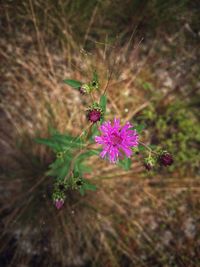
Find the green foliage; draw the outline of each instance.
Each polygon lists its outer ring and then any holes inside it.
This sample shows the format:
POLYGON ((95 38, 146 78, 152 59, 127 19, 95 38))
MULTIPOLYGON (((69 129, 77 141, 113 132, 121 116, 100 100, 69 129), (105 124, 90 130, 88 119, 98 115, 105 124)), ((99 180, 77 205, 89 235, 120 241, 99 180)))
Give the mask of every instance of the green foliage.
POLYGON ((143 88, 148 91, 152 91, 153 89, 153 85, 152 84, 148 82, 144 82, 142 85, 143 88))
POLYGON ((80 177, 78 172, 74 172, 74 175, 70 177, 67 181, 65 180, 56 180, 56 182, 54 184, 54 188, 52 196, 53 200, 59 199, 63 199, 63 201, 66 197, 66 194, 67 190, 78 190, 82 196, 85 195, 86 191, 88 190, 92 191, 96 191, 97 187, 84 178, 80 177))
POLYGON ((85 195, 85 193, 87 190, 96 191, 97 187, 88 181, 88 180, 82 178, 80 179, 81 185, 79 187, 79 191, 81 195, 85 195))
POLYGON ((135 126, 131 129, 136 130, 137 133, 139 134, 143 133, 142 132, 145 128, 146 127, 145 124, 139 124, 135 126))
POLYGON ((79 81, 74 80, 70 79, 65 79, 63 82, 68 85, 72 87, 72 88, 79 89, 81 87, 82 83, 79 81))
POLYGON ((93 124, 92 126, 90 138, 89 137, 90 142, 93 142, 94 141, 94 137, 99 134, 99 132, 97 124, 93 124))
POLYGON ((96 186, 95 186, 86 180, 81 177, 86 173, 92 171, 86 164, 89 157, 99 154, 99 150, 91 149, 80 153, 81 150, 85 145, 82 140, 78 137, 74 137, 67 134, 60 134, 55 130, 51 128, 51 136, 48 138, 36 138, 35 140, 37 143, 46 145, 56 153, 56 158, 54 162, 49 165, 49 170, 46 174, 49 176, 55 177, 56 179, 55 187, 53 195, 54 198, 60 198, 64 199, 64 193, 67 189, 78 190, 83 196, 87 190, 96 190, 96 186), (58 190, 60 185, 64 185, 64 190, 58 190))
POLYGON ((100 105, 105 115, 106 109, 107 99, 106 95, 102 95, 100 99, 100 105))
POLYGON ((126 157, 124 159, 119 161, 119 166, 123 168, 124 170, 128 171, 130 169, 131 165, 131 159, 126 157))
POLYGON ((47 175, 56 177, 58 179, 62 180, 66 177, 67 177, 70 167, 71 159, 72 161, 72 156, 68 154, 69 155, 64 154, 62 158, 59 158, 55 160, 55 162, 50 165, 50 170, 46 173, 47 175))
POLYGON ((68 85, 72 87, 72 88, 79 89, 81 88, 83 93, 88 94, 92 93, 95 90, 99 88, 99 80, 98 75, 96 71, 96 69, 93 73, 93 75, 92 80, 88 83, 83 83, 79 81, 71 79, 65 79, 63 82, 68 85))
POLYGON ((55 152, 60 152, 62 148, 61 145, 53 140, 49 139, 41 138, 36 138, 35 141, 36 142, 40 144, 43 144, 49 147, 50 148, 55 152))
POLYGON ((88 93, 90 93, 94 91, 95 90, 99 89, 99 80, 98 75, 96 71, 96 69, 93 73, 93 75, 92 79, 87 85, 89 90, 88 93))
POLYGON ((92 149, 94 150, 89 150, 82 153, 76 157, 76 159, 74 163, 74 170, 82 175, 84 173, 88 173, 92 171, 91 168, 89 168, 86 164, 85 166, 85 161, 87 164, 87 159, 92 156, 97 155, 100 153, 98 152, 100 151, 92 149))
POLYGON ((96 69, 93 73, 93 80, 91 81, 98 83, 99 83, 99 79, 96 69))
POLYGON ((83 143, 80 137, 73 137, 69 135, 65 134, 53 133, 50 138, 46 139, 47 138, 37 138, 34 140, 38 143, 46 145, 51 148, 54 152, 63 152, 68 149, 70 150, 71 149, 81 148, 83 145, 83 143))
POLYGON ((158 144, 167 150, 173 155, 174 159, 174 164, 168 168, 172 171, 177 170, 181 170, 182 173, 187 172, 193 172, 194 175, 200 164, 200 153, 199 149, 200 137, 200 126, 199 122, 197 118, 194 114, 191 109, 188 109, 187 105, 177 101, 167 106, 163 106, 162 108, 158 105, 157 107, 152 105, 145 110, 142 115, 138 118, 140 122, 146 121, 149 130, 150 130, 152 137, 151 143, 158 144))
POLYGON ((89 84, 93 87, 95 88, 93 89, 98 89, 99 87, 99 79, 96 69, 93 73, 93 78, 91 83, 89 84))

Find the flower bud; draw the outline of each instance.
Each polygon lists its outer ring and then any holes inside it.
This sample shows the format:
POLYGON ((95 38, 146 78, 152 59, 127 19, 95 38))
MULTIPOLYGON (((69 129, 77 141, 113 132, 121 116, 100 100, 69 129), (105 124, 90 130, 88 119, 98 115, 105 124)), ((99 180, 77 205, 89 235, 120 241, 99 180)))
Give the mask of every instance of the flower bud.
POLYGON ((168 166, 172 165, 174 161, 172 155, 166 151, 164 151, 160 154, 159 159, 159 161, 161 165, 166 166, 168 166))
POLYGON ((85 94, 89 94, 90 92, 90 86, 88 84, 84 84, 80 86, 82 87, 79 88, 79 92, 84 95, 85 94))
POLYGON ((153 167, 154 166, 150 163, 144 163, 144 168, 145 166, 146 170, 150 171, 153 167))
POLYGON ((145 169, 149 171, 154 167, 155 163, 155 159, 153 157, 149 156, 149 157, 144 159, 144 167, 147 168, 145 169))
POLYGON ((54 202, 55 205, 58 210, 61 209, 64 204, 64 199, 56 199, 54 202))
POLYGON ((103 112, 100 106, 96 103, 95 103, 90 107, 88 108, 87 113, 87 119, 93 123, 97 123, 95 122, 100 121, 103 115, 103 112))

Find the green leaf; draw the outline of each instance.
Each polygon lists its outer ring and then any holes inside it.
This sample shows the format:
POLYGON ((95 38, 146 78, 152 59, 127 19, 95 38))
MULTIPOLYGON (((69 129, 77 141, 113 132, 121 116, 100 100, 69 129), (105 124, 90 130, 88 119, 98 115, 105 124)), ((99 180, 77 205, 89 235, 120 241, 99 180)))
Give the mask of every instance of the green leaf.
POLYGON ((125 159, 119 161, 119 167, 120 165, 123 169, 124 167, 124 170, 128 171, 130 169, 131 165, 131 159, 126 157, 125 159))
POLYGON ((85 189, 83 190, 87 190, 96 191, 97 187, 95 185, 88 183, 86 185, 85 183, 82 187, 85 189))
POLYGON ((78 137, 73 137, 69 135, 64 135, 57 133, 53 135, 48 139, 46 138, 37 138, 34 140, 38 143, 46 145, 53 149, 53 151, 57 152, 64 151, 64 150, 69 148, 72 149, 80 148, 84 145, 83 144, 82 140, 78 137))
POLYGON ((50 167, 53 171, 54 170, 61 167, 63 163, 64 159, 62 158, 57 158, 54 162, 49 165, 49 169, 50 167))
POLYGON ((100 105, 104 113, 106 112, 106 109, 107 99, 106 95, 102 95, 100 99, 100 105))
POLYGON ((96 71, 96 69, 93 73, 93 81, 99 82, 97 81, 99 81, 98 75, 96 71))
POLYGON ((99 150, 96 150, 92 149, 94 150, 89 150, 81 154, 77 157, 77 161, 82 161, 88 158, 89 157, 93 156, 94 155, 98 155, 99 154, 99 150))
POLYGON ((94 138, 97 134, 98 135, 99 132, 98 127, 95 123, 92 127, 92 129, 91 134, 89 139, 93 144, 94 140, 94 138))
POLYGON ((139 151, 144 151, 145 149, 145 147, 143 145, 139 144, 137 148, 138 148, 139 151))
POLYGON ((66 80, 62 81, 73 88, 78 89, 81 87, 82 83, 80 81, 69 79, 64 79, 66 80))
POLYGON ((90 157, 94 155, 98 155, 99 154, 99 150, 91 150, 87 151, 79 155, 76 159, 74 163, 74 166, 75 170, 81 173, 88 173, 92 172, 92 169, 86 165, 82 163, 84 162, 83 161, 87 162, 86 160, 90 157))
POLYGON ((92 173, 93 169, 92 171, 92 168, 82 163, 80 163, 79 168, 81 173, 92 173))
POLYGON ((70 162, 72 161, 65 161, 62 167, 63 168, 58 169, 58 179, 59 179, 63 180, 67 175, 70 168, 70 162))
POLYGON ((36 139, 34 139, 36 143, 37 141, 37 143, 46 145, 51 148, 52 148, 54 152, 58 152, 61 151, 61 146, 53 140, 49 139, 41 138, 35 138, 36 139))
POLYGON ((56 177, 60 179, 64 179, 65 177, 68 173, 70 166, 72 158, 71 154, 68 153, 68 154, 63 157, 65 158, 59 158, 54 161, 49 167, 50 167, 50 170, 46 173, 47 175, 56 177))
POLYGON ((138 134, 139 134, 144 130, 145 126, 144 124, 139 124, 141 125, 137 125, 133 127, 134 131, 135 129, 138 134))
POLYGON ((96 191, 97 187, 89 182, 88 180, 82 178, 83 185, 82 183, 82 185, 79 189, 80 194, 83 195, 84 195, 86 190, 96 191))
POLYGON ((153 88, 152 84, 148 82, 144 82, 142 85, 145 90, 152 90, 153 88))
POLYGON ((80 187, 79 190, 80 193, 83 197, 85 195, 85 191, 83 187, 80 187))
POLYGON ((90 190, 94 191, 98 188, 94 185, 92 184, 87 180, 85 179, 81 179, 83 180, 83 185, 81 186, 83 186, 85 190, 90 190))
POLYGON ((86 165, 81 162, 77 162, 74 164, 74 168, 76 172, 77 170, 80 174, 87 173, 91 173, 92 172, 92 168, 90 168, 90 167, 86 165))
POLYGON ((80 138, 73 137, 69 135, 57 134, 56 134, 51 137, 52 139, 53 140, 66 148, 66 147, 75 148, 80 148, 83 144, 83 143, 80 138))

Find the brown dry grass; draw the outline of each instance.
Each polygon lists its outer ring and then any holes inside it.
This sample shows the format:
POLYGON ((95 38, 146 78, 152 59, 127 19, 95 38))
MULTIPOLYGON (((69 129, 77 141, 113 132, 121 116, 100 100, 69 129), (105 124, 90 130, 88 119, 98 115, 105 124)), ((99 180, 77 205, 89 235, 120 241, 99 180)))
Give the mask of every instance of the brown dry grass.
POLYGON ((198 223, 199 219, 198 180, 187 178, 181 180, 181 185, 178 178, 167 178, 157 177, 145 178, 140 175, 143 168, 136 159, 132 163, 131 171, 126 172, 97 158, 91 158, 90 166, 95 166, 93 173, 87 177, 93 179, 99 188, 97 193, 88 193, 84 198, 73 192, 69 193, 64 208, 60 211, 55 210, 50 197, 52 181, 44 175, 48 164, 52 161, 52 155, 45 147, 34 144, 33 137, 38 136, 48 136, 48 126, 53 126, 62 132, 67 131, 78 136, 87 125, 84 112, 91 100, 81 96, 76 92, 62 83, 63 78, 70 77, 79 80, 89 79, 93 68, 96 67, 100 76, 101 88, 105 88, 109 74, 114 63, 115 68, 107 89, 108 105, 108 111, 107 118, 111 118, 115 115, 125 120, 130 120, 140 111, 148 105, 150 101, 144 101, 144 91, 138 89, 135 82, 138 77, 142 78, 151 73, 148 67, 148 55, 142 60, 139 56, 139 41, 135 41, 135 49, 132 43, 116 50, 107 46, 97 45, 91 54, 85 55, 70 35, 67 35, 68 41, 60 47, 53 43, 46 45, 44 36, 38 29, 34 11, 30 3, 30 9, 28 14, 32 17, 36 31, 29 36, 19 33, 10 39, 2 39, 0 45, 1 69, 2 73, 0 113, 1 117, 1 154, 0 165, 2 171, 0 185, 1 194, 0 201, 0 208, 2 219, 1 244, 1 259, 3 266, 71 266, 192 266, 197 267, 200 254, 198 233, 200 232, 198 223))

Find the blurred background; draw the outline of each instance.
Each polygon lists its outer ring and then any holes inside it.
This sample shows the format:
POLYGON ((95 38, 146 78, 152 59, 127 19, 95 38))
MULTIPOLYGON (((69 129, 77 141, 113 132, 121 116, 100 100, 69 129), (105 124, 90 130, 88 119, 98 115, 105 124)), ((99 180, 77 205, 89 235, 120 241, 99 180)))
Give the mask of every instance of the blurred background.
POLYGON ((200 266, 200 202, 199 198, 200 134, 199 114, 200 98, 200 2, 196 0, 148 0, 101 1, 91 0, 45 0, 2 0, 0 4, 0 75, 0 172, 0 267, 34 267, 82 267, 98 266, 147 267, 196 267, 200 266), (110 77, 107 93, 108 105, 106 117, 111 120, 115 115, 125 121, 146 124, 141 139, 148 144, 158 145, 171 152, 174 158, 174 164, 168 168, 157 168, 153 171, 147 173, 140 159, 140 155, 134 157, 130 170, 126 171, 101 160, 96 157, 90 159, 88 164, 95 167, 88 175, 98 187, 98 192, 89 192, 83 197, 76 193, 69 194, 62 210, 56 211, 51 199, 52 179, 44 175, 53 158, 52 153, 43 146, 35 144, 33 138, 37 136, 47 137, 50 125, 62 132, 68 132, 74 135, 80 134, 87 123, 84 113, 88 103, 88 99, 63 83, 63 79, 70 78, 86 82, 90 81, 94 68, 99 73, 102 91, 110 77))

